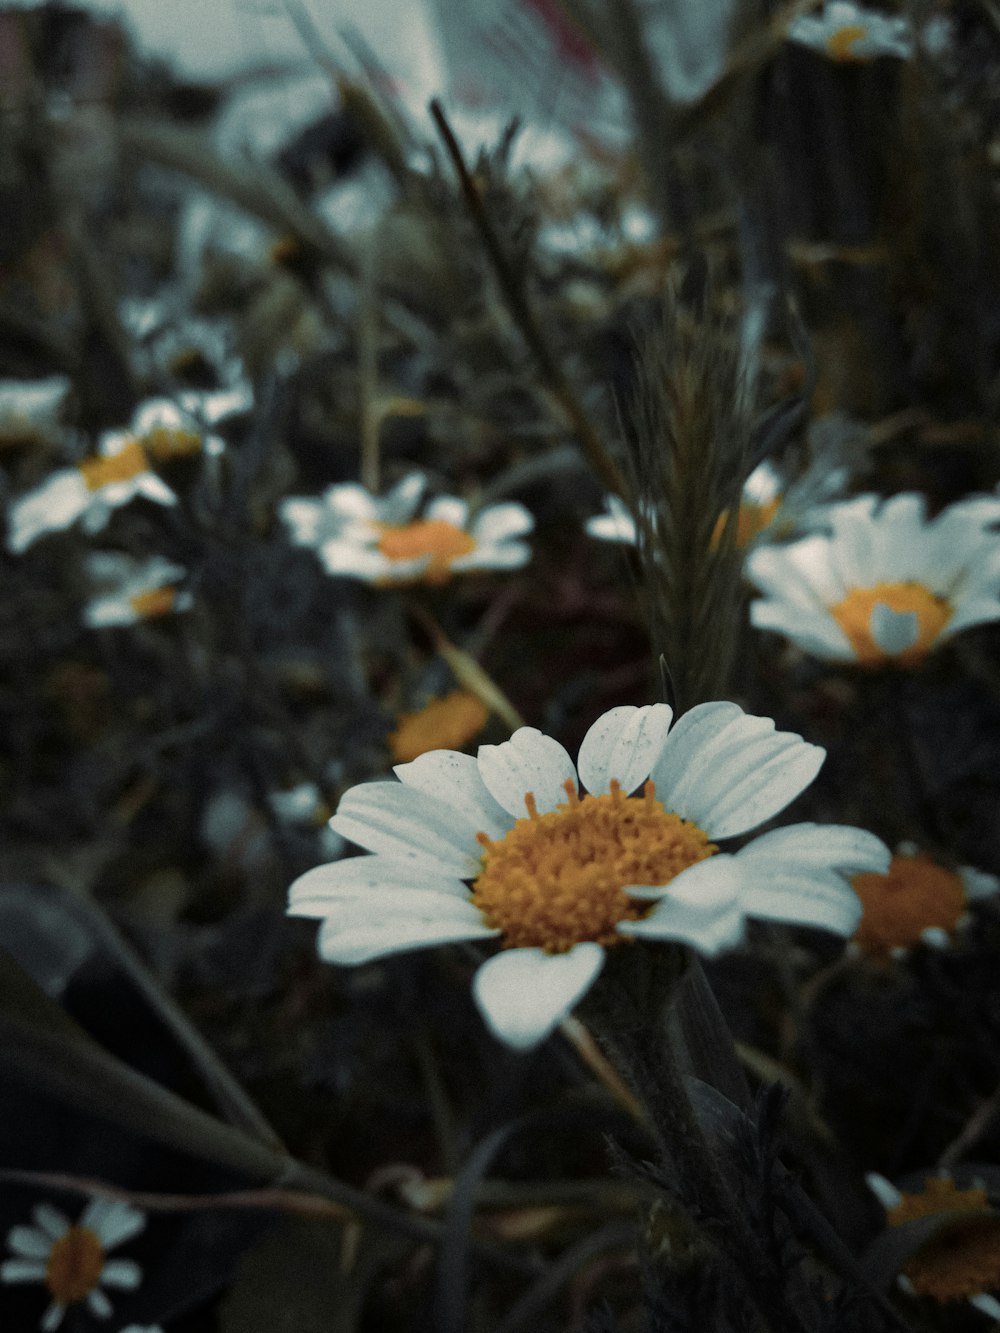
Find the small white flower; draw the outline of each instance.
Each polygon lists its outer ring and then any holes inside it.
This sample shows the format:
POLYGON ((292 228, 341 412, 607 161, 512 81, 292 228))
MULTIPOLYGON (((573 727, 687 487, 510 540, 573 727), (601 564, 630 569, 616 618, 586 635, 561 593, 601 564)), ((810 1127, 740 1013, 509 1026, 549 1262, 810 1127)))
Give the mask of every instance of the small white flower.
POLYGON ((106 526, 112 511, 140 497, 165 505, 176 504, 176 494, 151 470, 146 452, 130 434, 106 435, 102 440, 97 454, 86 458, 77 466, 58 470, 37 488, 22 496, 11 505, 8 522, 7 547, 14 554, 23 552, 44 534, 65 530, 79 521, 88 533, 98 532, 106 526))
POLYGON ((972 497, 947 508, 928 522, 923 496, 901 494, 883 502, 871 494, 824 508, 832 534, 811 536, 784 546, 762 546, 749 553, 746 570, 749 578, 766 596, 751 603, 750 618, 755 627, 781 632, 815 657, 870 666, 892 662, 908 666, 918 661, 938 643, 968 627, 1000 618, 1000 535, 987 527, 1000 519, 1000 499, 989 496, 972 497))
MULTIPOLYGON (((204 415, 195 410, 195 405, 185 406, 184 401, 189 395, 181 393, 176 401, 169 398, 152 398, 141 403, 134 413, 127 434, 139 441, 149 457, 156 462, 167 462, 179 457, 201 454, 214 458, 225 452, 225 442, 220 436, 203 428, 204 415)), ((200 399, 203 395, 197 393, 193 398, 200 399)), ((109 440, 118 436, 108 435, 109 440)))
POLYGON ((533 517, 521 504, 505 503, 484 508, 470 521, 468 504, 455 497, 439 497, 420 509, 427 478, 420 472, 409 473, 385 497, 376 497, 356 482, 332 486, 320 498, 290 497, 281 504, 280 513, 295 543, 314 549, 328 573, 378 584, 446 581, 452 574, 484 569, 510 569, 520 567, 530 559, 530 547, 520 539, 533 528, 533 517))
POLYGON ((52 376, 41 380, 0 379, 0 448, 7 444, 48 437, 57 429, 71 385, 66 376, 52 376))
POLYGON ((732 702, 696 706, 672 725, 668 706, 616 707, 597 719, 584 738, 576 767, 562 745, 531 727, 520 728, 505 744, 480 746, 477 758, 444 749, 395 767, 399 781, 365 783, 346 792, 330 825, 371 854, 312 869, 291 885, 290 913, 323 918, 318 949, 329 963, 355 964, 403 950, 453 941, 497 938, 504 947, 475 974, 474 997, 491 1031, 514 1048, 528 1048, 544 1038, 587 990, 603 966, 605 950, 628 936, 680 941, 711 955, 740 943, 747 916, 810 924, 848 936, 857 924, 861 906, 843 875, 888 866, 890 852, 875 836, 854 828, 800 824, 765 833, 734 853, 719 851, 715 841, 742 836, 785 808, 814 779, 826 752, 793 734, 776 731, 772 720, 748 715, 732 702))
POLYGON ((913 52, 912 26, 907 18, 889 15, 877 10, 868 9, 847 0, 828 0, 821 16, 805 15, 796 18, 788 28, 787 35, 789 40, 805 45, 837 61, 847 62, 871 60, 881 56, 909 59, 913 52))
POLYGON ((83 1303, 96 1318, 109 1318, 113 1308, 102 1287, 134 1290, 141 1283, 141 1268, 131 1259, 107 1259, 106 1252, 138 1235, 145 1226, 145 1214, 122 1201, 94 1197, 87 1204, 77 1223, 71 1223, 58 1209, 44 1202, 33 1209, 34 1225, 17 1225, 8 1232, 7 1245, 14 1255, 0 1264, 0 1281, 7 1283, 39 1282, 45 1285, 51 1299, 39 1325, 44 1333, 52 1333, 60 1324, 68 1308, 83 1303))
POLYGON ((86 571, 90 579, 102 587, 102 591, 83 608, 83 622, 90 627, 124 626, 159 617, 173 612, 189 610, 194 601, 189 592, 179 591, 173 586, 186 575, 184 568, 156 556, 139 562, 120 552, 90 552, 86 558, 86 571))
MULTIPOLYGON (((783 483, 780 475, 771 463, 764 461, 749 476, 744 483, 737 522, 736 545, 741 548, 749 547, 771 524, 782 502, 783 483)), ((588 534, 598 539, 632 545, 637 544, 638 536, 635 518, 623 500, 614 494, 606 497, 606 513, 586 519, 585 528, 588 534)))

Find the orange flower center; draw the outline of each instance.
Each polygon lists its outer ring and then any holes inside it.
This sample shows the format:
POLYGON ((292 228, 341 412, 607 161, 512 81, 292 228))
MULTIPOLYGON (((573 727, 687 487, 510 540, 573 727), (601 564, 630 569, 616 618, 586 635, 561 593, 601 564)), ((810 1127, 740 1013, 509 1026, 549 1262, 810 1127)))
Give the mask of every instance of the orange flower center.
POLYGON ((579 796, 572 780, 566 780, 567 802, 540 816, 532 792, 524 796, 529 818, 518 820, 510 831, 494 842, 482 833, 476 835, 483 848, 483 870, 472 885, 472 899, 490 926, 501 930, 504 947, 534 946, 559 954, 586 940, 608 945, 621 941, 614 927, 621 921, 641 919, 650 909, 650 903, 629 900, 625 886, 662 885, 690 866, 718 850, 699 827, 667 811, 655 796, 655 784, 646 782, 643 796, 625 797, 616 781, 609 794, 579 796))
POLYGON ((129 598, 129 604, 139 617, 143 619, 150 619, 165 615, 173 609, 176 599, 176 589, 170 586, 165 586, 138 593, 129 598))
MULTIPOLYGON (((738 549, 744 549, 773 522, 781 503, 781 498, 776 496, 769 500, 761 503, 744 499, 739 506, 736 523, 735 544, 738 549)), ((730 511, 724 510, 716 521, 711 540, 713 550, 720 541, 730 511)))
POLYGON ((940 1213, 965 1210, 981 1213, 947 1225, 909 1260, 904 1270, 916 1290, 940 1302, 975 1296, 1000 1286, 1000 1218, 990 1212, 986 1191, 975 1188, 960 1190, 949 1177, 927 1179, 923 1192, 902 1195, 901 1202, 887 1213, 887 1222, 893 1226, 940 1213))
POLYGON ((104 1251, 99 1237, 91 1228, 73 1226, 54 1243, 49 1256, 46 1272, 46 1283, 53 1297, 59 1304, 67 1306, 82 1300, 97 1286, 104 1266, 104 1251))
POLYGON ((432 700, 425 708, 416 712, 399 714, 397 729, 388 735, 388 743, 394 761, 398 763, 408 762, 433 749, 460 749, 481 732, 488 718, 488 710, 478 697, 467 691, 457 689, 442 697, 432 700))
POLYGON ((475 539, 466 531, 443 519, 416 520, 406 525, 379 525, 378 549, 391 561, 408 561, 427 558, 430 562, 420 577, 430 583, 443 583, 449 578, 453 561, 475 549, 475 539))
POLYGON ((169 462, 175 459, 195 455, 201 450, 203 442, 201 435, 196 431, 158 426, 146 433, 142 438, 142 443, 149 457, 160 463, 169 462))
POLYGON ((952 608, 948 601, 934 594, 922 584, 911 582, 877 583, 871 588, 852 588, 840 602, 829 608, 855 650, 859 664, 876 665, 891 659, 907 666, 922 659, 951 618, 952 608), (915 636, 911 644, 898 653, 888 653, 875 639, 872 627, 872 615, 880 605, 891 612, 915 617, 915 636))
POLYGON ((848 61, 857 59, 853 49, 856 43, 865 37, 867 30, 863 24, 846 25, 830 35, 826 42, 826 49, 831 58, 838 61, 848 61))
POLYGON ((854 877, 851 883, 865 910, 853 938, 866 951, 882 955, 894 948, 904 948, 917 944, 924 929, 935 928, 953 931, 966 907, 966 897, 962 881, 958 874, 939 865, 925 855, 906 856, 895 855, 886 874, 866 873, 854 877))
POLYGON ((97 491, 108 485, 129 480, 148 470, 148 458, 137 440, 129 440, 118 454, 107 456, 93 456, 82 461, 78 466, 90 491, 97 491))

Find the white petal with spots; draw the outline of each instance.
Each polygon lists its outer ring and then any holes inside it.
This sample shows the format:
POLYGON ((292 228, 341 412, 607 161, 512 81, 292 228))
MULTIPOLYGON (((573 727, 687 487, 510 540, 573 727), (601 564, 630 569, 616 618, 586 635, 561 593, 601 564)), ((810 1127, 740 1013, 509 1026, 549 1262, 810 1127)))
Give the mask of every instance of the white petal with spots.
POLYGON ((404 784, 447 802, 449 809, 455 812, 473 832, 485 832, 492 840, 502 836, 512 825, 511 817, 489 792, 480 774, 479 764, 474 757, 456 751, 436 750, 425 753, 412 762, 396 765, 393 770, 404 784))
POLYGON ((617 779, 626 795, 638 788, 649 776, 654 763, 664 746, 672 718, 672 710, 664 703, 638 708, 625 705, 614 708, 602 715, 589 729, 581 745, 578 762, 580 779, 588 791, 596 795, 609 792, 611 779, 617 779))
POLYGON ((517 818, 526 818, 525 794, 533 793, 539 813, 546 813, 568 799, 564 784, 568 780, 577 785, 576 769, 569 755, 559 742, 531 727, 521 727, 508 741, 498 745, 484 745, 479 747, 477 759, 481 776, 489 792, 507 812, 517 818))

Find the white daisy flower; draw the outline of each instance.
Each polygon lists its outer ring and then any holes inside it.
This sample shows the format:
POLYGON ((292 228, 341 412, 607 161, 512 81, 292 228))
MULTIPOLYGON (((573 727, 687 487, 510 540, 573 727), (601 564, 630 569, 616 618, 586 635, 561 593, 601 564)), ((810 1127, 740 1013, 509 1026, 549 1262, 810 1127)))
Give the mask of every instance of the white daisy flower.
POLYGON ((43 535, 67 529, 79 521, 88 533, 98 532, 106 526, 112 511, 140 497, 165 505, 176 504, 176 494, 151 470, 147 455, 136 439, 127 433, 104 436, 97 454, 84 459, 76 466, 58 470, 37 488, 22 496, 11 505, 8 520, 7 548, 14 553, 21 553, 43 535))
POLYGON ((82 619, 90 627, 124 626, 190 609, 194 600, 189 592, 177 590, 173 585, 185 577, 186 569, 157 556, 138 561, 120 552, 90 552, 85 559, 87 575, 104 590, 84 607, 82 619))
POLYGON ((64 376, 53 376, 36 380, 0 379, 0 449, 21 443, 47 438, 58 428, 65 403, 71 388, 69 379, 64 376))
POLYGON ((988 524, 1000 521, 1000 499, 989 496, 972 497, 949 507, 928 522, 923 496, 907 493, 883 501, 871 494, 825 508, 831 534, 811 536, 787 545, 758 547, 748 555, 746 575, 766 596, 751 603, 750 620, 756 627, 784 634, 815 657, 869 666, 916 663, 940 642, 968 627, 1000 618, 1000 534, 988 530, 988 524))
POLYGON ((315 868, 298 879, 290 889, 290 913, 323 918, 319 954, 330 963, 357 964, 402 950, 459 940, 497 939, 504 947, 475 974, 474 996, 489 1028, 508 1045, 525 1049, 542 1040, 579 1000, 602 968, 606 949, 630 936, 680 941, 711 955, 741 942, 747 915, 803 923, 850 935, 861 909, 843 874, 888 866, 889 850, 871 834, 857 829, 801 824, 765 833, 734 853, 720 851, 716 842, 745 834, 785 808, 814 779, 826 752, 793 734, 776 731, 770 719, 747 715, 734 703, 716 702, 693 707, 672 726, 669 706, 615 707, 596 721, 583 740, 577 767, 560 743, 527 726, 503 744, 480 746, 477 758, 442 749, 395 767, 399 781, 370 782, 348 790, 331 822, 333 829, 373 854, 315 868))
POLYGON ((908 59, 913 55, 913 35, 908 18, 890 15, 852 3, 848 0, 827 0, 821 16, 805 15, 796 18, 788 28, 787 38, 840 62, 864 62, 883 56, 908 59))
POLYGON ((990 1291, 1000 1289, 1000 1216, 990 1203, 987 1191, 980 1183, 962 1189, 947 1172, 925 1177, 923 1190, 903 1192, 878 1172, 865 1175, 867 1184, 885 1210, 889 1228, 943 1214, 942 1228, 911 1255, 897 1279, 900 1288, 912 1295, 921 1295, 944 1305, 962 1298, 995 1321, 1000 1322, 1000 1301, 990 1291))
POLYGON ((68 1308, 83 1303, 98 1318, 108 1318, 113 1310, 103 1286, 133 1291, 140 1284, 142 1275, 139 1265, 128 1259, 107 1259, 107 1252, 142 1232, 146 1215, 121 1200, 91 1198, 77 1222, 72 1224, 58 1209, 44 1202, 33 1208, 34 1225, 15 1225, 7 1235, 7 1244, 14 1256, 0 1264, 0 1280, 6 1283, 43 1282, 51 1299, 39 1326, 46 1333, 58 1328, 68 1308))
POLYGON ((204 429, 201 415, 192 407, 182 405, 185 394, 180 394, 177 400, 167 398, 152 398, 141 403, 133 415, 128 432, 110 434, 104 437, 107 443, 129 437, 136 439, 153 462, 162 464, 180 458, 203 454, 214 459, 225 452, 225 442, 219 435, 204 429))
MULTIPOLYGON (((744 483, 737 521, 736 544, 740 549, 748 547, 771 525, 782 503, 783 482, 780 475, 771 463, 763 461, 750 475, 744 483)), ((633 545, 638 541, 637 525, 632 512, 620 497, 611 494, 605 499, 606 513, 586 519, 585 528, 589 535, 599 539, 633 545)), ((715 529, 718 535, 721 531, 726 517, 722 514, 715 529)))
POLYGON ((470 521, 468 504, 456 497, 439 497, 420 509, 427 478, 421 472, 412 472, 381 499, 356 482, 332 486, 319 498, 291 497, 283 502, 279 512, 295 543, 314 549, 329 574, 356 578, 371 583, 445 582, 453 574, 485 569, 510 569, 522 566, 530 559, 530 547, 519 539, 533 528, 533 517, 522 505, 511 502, 485 507, 470 521))

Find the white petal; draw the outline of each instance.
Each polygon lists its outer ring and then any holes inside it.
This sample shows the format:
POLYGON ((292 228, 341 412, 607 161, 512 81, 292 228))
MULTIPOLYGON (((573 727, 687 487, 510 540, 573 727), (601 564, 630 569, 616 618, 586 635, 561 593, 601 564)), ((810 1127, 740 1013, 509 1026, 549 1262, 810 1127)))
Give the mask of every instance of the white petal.
POLYGON ((103 1319, 110 1317, 112 1310, 112 1305, 105 1293, 96 1287, 87 1294, 86 1303, 88 1308, 95 1317, 103 1319))
POLYGON ((345 537, 325 541, 318 549, 319 558, 327 572, 334 576, 353 577, 368 581, 373 581, 417 577, 430 564, 430 557, 408 560, 390 560, 378 550, 345 537))
POLYGON ((872 1172, 866 1174, 865 1179, 868 1186, 886 1211, 896 1207, 902 1200, 902 1194, 888 1179, 877 1173, 872 1172))
POLYGON ((726 854, 717 854, 688 868, 672 880, 650 914, 641 920, 618 922, 617 931, 624 935, 684 942, 710 956, 739 944, 743 938, 744 918, 739 899, 741 877, 734 858, 726 854))
POLYGON ((454 819, 446 803, 412 787, 396 782, 372 782, 351 788, 343 797, 330 825, 336 832, 367 850, 384 854, 396 859, 408 859, 428 867, 441 870, 444 875, 470 878, 479 872, 481 860, 473 829, 454 819))
POLYGON ((279 517, 289 530, 292 542, 298 545, 309 546, 315 545, 320 534, 324 508, 320 501, 304 497, 289 497, 279 504, 279 517))
MULTIPOLYGON (((327 962, 343 965, 355 965, 398 952, 446 943, 490 937, 500 933, 483 925, 468 920, 466 915, 449 920, 443 917, 427 920, 412 916, 391 918, 387 920, 372 920, 370 914, 363 920, 353 916, 344 922, 329 917, 321 928, 318 947, 320 956, 327 962)), ((456 907, 470 905, 454 903, 456 907)))
POLYGON ((481 776, 490 793, 508 813, 519 819, 528 816, 524 798, 528 792, 533 794, 539 813, 546 813, 568 799, 564 783, 570 780, 576 787, 577 777, 572 760, 561 744, 532 727, 522 727, 516 731, 508 741, 498 745, 483 745, 479 747, 477 760, 481 776))
POLYGON ((987 1293, 979 1293, 968 1298, 968 1303, 995 1321, 1000 1322, 1000 1301, 995 1297, 987 1293))
POLYGON ((527 543, 511 540, 504 543, 478 547, 467 554, 454 558, 450 564, 451 571, 458 573, 483 569, 512 569, 521 567, 531 561, 532 549, 527 543))
POLYGON ((638 788, 647 778, 664 745, 673 715, 668 705, 656 704, 639 708, 625 705, 614 708, 604 714, 590 727, 580 747, 578 763, 580 778, 587 790, 596 795, 609 792, 611 779, 617 779, 625 795, 638 788))
POLYGON ((49 1203, 40 1203, 33 1208, 32 1214, 38 1226, 53 1240, 59 1240, 70 1228, 71 1224, 68 1218, 59 1210, 49 1203))
POLYGON ((667 809, 699 825, 714 838, 724 838, 744 833, 782 810, 814 779, 825 757, 825 750, 809 744, 793 733, 776 732, 772 720, 746 714, 734 704, 712 703, 696 706, 681 718, 670 733, 652 773, 658 796, 667 809))
POLYGON ((154 472, 146 472, 138 475, 135 479, 135 494, 140 495, 153 502, 169 506, 177 504, 177 496, 154 472))
POLYGON ((44 1280, 47 1270, 47 1262, 42 1262, 25 1258, 7 1259, 0 1264, 0 1281, 7 1283, 32 1282, 44 1280))
POLYGON ((842 600, 846 592, 843 582, 833 568, 831 557, 832 541, 824 536, 814 535, 784 546, 758 546, 749 553, 744 566, 747 576, 760 590, 779 601, 810 611, 821 610, 842 600))
POLYGON ((468 505, 458 497, 442 496, 435 499, 427 505, 424 516, 426 520, 446 522, 455 527, 464 531, 468 517, 468 505))
POLYGON ((960 867, 958 871, 967 901, 973 901, 992 896, 1000 889, 1000 879, 994 875, 969 867, 960 867))
POLYGON ((54 1333, 61 1323, 66 1311, 66 1306, 57 1302, 52 1302, 45 1312, 40 1324, 43 1333, 54 1333))
POLYGON ((38 1228, 29 1226, 14 1226, 7 1236, 7 1243, 9 1247, 16 1255, 31 1259, 47 1259, 53 1245, 53 1240, 38 1228))
POLYGON ((1000 600, 994 597, 977 596, 963 599, 958 603, 952 616, 941 632, 940 637, 946 638, 968 628, 1000 619, 1000 600))
POLYGON ((427 481, 426 475, 419 471, 413 471, 405 476, 385 497, 375 502, 375 518, 384 523, 394 525, 405 524, 412 519, 420 503, 427 481))
POLYGON ((604 949, 596 943, 584 942, 561 954, 549 954, 539 948, 519 948, 501 951, 478 969, 473 981, 473 996, 486 1024, 497 1038, 517 1050, 526 1050, 544 1040, 589 988, 604 964, 604 949))
POLYGON ((412 862, 375 855, 363 855, 316 867, 297 878, 289 888, 289 915, 323 918, 345 902, 370 899, 373 905, 382 901, 381 894, 398 892, 442 894, 467 901, 469 888, 462 880, 412 862))
POLYGON ((91 495, 81 473, 75 468, 57 471, 43 485, 14 502, 9 509, 7 546, 12 553, 21 553, 43 534, 66 529, 79 519, 86 511, 91 501, 91 495))
POLYGON ((750 602, 749 614, 750 622, 755 628, 783 634, 811 655, 821 660, 850 661, 856 658, 856 651, 834 618, 824 610, 809 611, 789 603, 759 599, 750 602))
POLYGON ((506 541, 511 538, 518 537, 532 531, 534 526, 534 517, 523 505, 513 502, 490 506, 482 510, 475 518, 472 525, 471 532, 478 545, 489 546, 506 541))
POLYGON ((100 1281, 109 1286, 130 1290, 138 1287, 142 1280, 142 1268, 132 1260, 120 1258, 114 1258, 106 1262, 102 1271, 100 1281))
POLYGON ((79 1225, 89 1227, 95 1231, 105 1249, 109 1249, 138 1234, 144 1229, 146 1222, 144 1213, 122 1200, 96 1198, 91 1200, 81 1217, 79 1225))
POLYGON ((869 633, 876 646, 889 656, 904 652, 915 644, 919 638, 920 628, 918 613, 911 611, 896 611, 882 602, 876 602, 869 617, 869 633))
POLYGON ((754 860, 757 864, 790 862, 819 869, 832 868, 851 875, 863 872, 885 873, 889 868, 891 853, 884 843, 872 833, 852 826, 799 823, 770 831, 757 837, 737 854, 741 858, 754 860))
POLYGON ((474 833, 485 832, 493 841, 502 836, 512 827, 511 818, 490 793, 481 778, 478 761, 472 756, 449 750, 436 750, 425 753, 411 762, 394 766, 394 771, 403 783, 445 802, 474 833))

